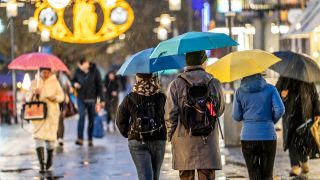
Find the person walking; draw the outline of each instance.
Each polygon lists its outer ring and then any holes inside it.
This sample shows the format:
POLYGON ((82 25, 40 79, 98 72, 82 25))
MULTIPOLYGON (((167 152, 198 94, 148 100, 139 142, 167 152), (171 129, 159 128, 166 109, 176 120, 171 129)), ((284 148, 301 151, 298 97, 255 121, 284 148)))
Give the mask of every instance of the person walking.
POLYGON ((166 139, 166 130, 164 118, 164 109, 166 98, 165 94, 161 93, 157 78, 150 74, 136 74, 136 83, 133 88, 131 93, 126 96, 118 108, 116 122, 121 134, 128 139, 129 149, 138 173, 139 180, 158 180, 159 178, 161 166, 164 158, 166 139))
POLYGON ((224 99, 220 82, 205 71, 201 66, 207 59, 205 51, 186 53, 186 62, 187 66, 183 72, 170 84, 166 106, 167 114, 166 122, 168 134, 168 138, 172 145, 173 163, 173 169, 179 170, 179 175, 181 180, 195 179, 195 170, 197 170, 199 180, 215 180, 215 170, 222 170, 221 157, 219 146, 219 137, 217 121, 218 117, 222 115, 225 106, 224 99))
POLYGON ((78 94, 77 98, 77 102, 79 114, 78 129, 78 138, 75 143, 80 146, 84 145, 83 144, 83 134, 85 122, 86 112, 87 110, 89 123, 88 124, 88 145, 93 147, 93 130, 95 114, 96 114, 95 109, 97 98, 100 98, 101 102, 103 100, 102 89, 102 83, 100 75, 97 69, 95 64, 91 63, 85 58, 81 58, 79 62, 78 67, 72 80, 74 88, 76 89, 78 94))
POLYGON ((41 77, 38 79, 33 81, 30 89, 28 102, 33 97, 38 97, 40 101, 44 101, 47 105, 47 114, 46 119, 42 120, 35 121, 31 121, 33 126, 33 138, 35 139, 37 156, 40 164, 40 173, 44 173, 46 170, 50 170, 53 160, 53 154, 55 142, 57 139, 57 134, 60 112, 59 103, 63 102, 64 98, 64 94, 59 82, 56 77, 51 71, 50 69, 45 68, 41 68, 41 77), (45 164, 44 146, 46 146, 47 154, 46 162, 45 164))
POLYGON ((117 109, 119 101, 118 94, 119 96, 120 87, 120 83, 114 71, 111 71, 107 73, 104 81, 105 91, 105 101, 106 103, 105 108, 108 114, 107 121, 108 129, 110 133, 114 132, 114 122, 116 117, 117 109))
POLYGON ((70 109, 68 109, 69 107, 67 106, 70 101, 69 94, 71 90, 71 83, 68 76, 67 75, 60 72, 58 75, 58 79, 61 86, 63 90, 65 97, 64 101, 61 104, 60 102, 60 107, 61 113, 60 113, 58 130, 57 135, 58 140, 58 144, 61 148, 64 145, 63 140, 65 132, 64 121, 66 117, 66 112, 70 109))
POLYGON ((320 110, 319 97, 314 83, 309 83, 289 78, 284 77, 280 77, 276 85, 277 88, 286 107, 286 112, 283 118, 283 141, 284 151, 289 150, 289 155, 291 167, 290 176, 297 176, 301 173, 309 173, 308 157, 312 151, 315 145, 315 142, 309 130, 303 133, 299 133, 297 129, 311 118, 312 124, 319 122, 320 114, 320 110))
POLYGON ((275 87, 267 83, 260 73, 246 77, 241 80, 241 84, 239 89, 237 89, 233 107, 233 118, 237 121, 242 121, 243 124, 241 134, 241 143, 243 156, 244 156, 250 180, 273 180, 273 169, 276 151, 277 139, 275 128, 274 126, 285 112, 285 108, 275 87))

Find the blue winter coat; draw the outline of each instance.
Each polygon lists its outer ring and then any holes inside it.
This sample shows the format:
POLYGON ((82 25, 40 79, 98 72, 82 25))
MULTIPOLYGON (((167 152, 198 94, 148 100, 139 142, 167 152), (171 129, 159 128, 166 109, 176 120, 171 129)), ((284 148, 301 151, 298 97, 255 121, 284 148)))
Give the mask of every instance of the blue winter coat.
POLYGON ((262 78, 261 75, 255 75, 244 78, 241 82, 241 87, 237 90, 233 108, 233 118, 237 121, 243 121, 241 136, 241 140, 251 141, 264 140, 277 140, 274 124, 281 118, 285 111, 285 108, 279 95, 277 89, 273 86, 266 83, 265 79, 262 78))

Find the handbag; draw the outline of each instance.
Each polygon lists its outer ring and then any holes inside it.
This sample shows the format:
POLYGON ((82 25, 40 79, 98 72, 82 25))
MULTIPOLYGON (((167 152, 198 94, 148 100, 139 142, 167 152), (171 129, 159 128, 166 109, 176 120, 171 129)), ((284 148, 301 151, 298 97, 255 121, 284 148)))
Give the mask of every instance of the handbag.
POLYGON ((63 110, 63 116, 64 118, 68 118, 73 116, 77 114, 78 112, 78 111, 71 99, 69 95, 69 101, 64 103, 63 110))
POLYGON ((39 95, 36 95, 36 100, 34 100, 34 95, 33 95, 30 102, 27 102, 23 104, 22 113, 22 117, 23 119, 28 121, 33 120, 45 120, 47 116, 47 106, 46 102, 44 102, 39 100, 39 95))

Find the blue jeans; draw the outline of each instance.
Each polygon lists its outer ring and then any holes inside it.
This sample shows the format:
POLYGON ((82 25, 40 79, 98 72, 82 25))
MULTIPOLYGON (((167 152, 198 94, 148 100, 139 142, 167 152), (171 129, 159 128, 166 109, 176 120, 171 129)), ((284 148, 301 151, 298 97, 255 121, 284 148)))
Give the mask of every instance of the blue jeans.
POLYGON ((140 180, 158 180, 159 178, 161 166, 164 158, 166 141, 162 140, 154 141, 147 141, 143 145, 141 141, 133 140, 129 140, 129 149, 133 160, 136 167, 139 179, 140 180))
POLYGON ((92 139, 93 129, 94 125, 95 111, 95 101, 91 101, 89 102, 79 99, 77 100, 78 106, 79 117, 78 126, 78 139, 83 140, 83 135, 85 123, 86 113, 87 110, 88 114, 88 121, 89 119, 88 128, 88 140, 91 141, 92 139))

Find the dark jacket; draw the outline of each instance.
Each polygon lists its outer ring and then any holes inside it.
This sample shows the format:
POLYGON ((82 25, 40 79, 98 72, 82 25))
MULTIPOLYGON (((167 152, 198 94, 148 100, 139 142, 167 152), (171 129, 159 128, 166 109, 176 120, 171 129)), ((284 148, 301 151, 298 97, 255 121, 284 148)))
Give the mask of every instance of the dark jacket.
MULTIPOLYGON (((222 167, 220 150, 219 145, 219 129, 217 123, 215 123, 215 129, 207 138, 206 143, 204 143, 202 137, 198 136, 190 136, 189 131, 185 128, 181 122, 181 114, 184 100, 187 95, 187 84, 183 79, 177 78, 170 84, 166 106, 166 123, 168 131, 168 135, 171 139, 173 159, 173 169, 178 170, 210 169, 221 169, 222 167)), ((187 66, 181 75, 194 84, 201 84, 203 83, 208 84, 211 94, 215 94, 217 99, 216 100, 217 104, 216 109, 217 116, 219 117, 223 114, 225 106, 223 93, 220 82, 209 74, 200 66, 187 66)))
POLYGON ((285 111, 285 108, 278 93, 277 89, 273 86, 269 84, 259 75, 255 75, 244 78, 241 82, 241 87, 237 90, 233 108, 233 118, 237 121, 243 121, 241 136, 241 140, 277 140, 274 124, 281 118, 285 111))
POLYGON ((284 150, 288 149, 290 145, 291 146, 295 146, 301 152, 308 154, 312 144, 315 144, 305 140, 312 140, 310 134, 301 135, 297 134, 296 129, 308 120, 320 115, 320 108, 319 97, 314 83, 308 83, 284 77, 280 77, 276 85, 280 95, 283 90, 288 90, 288 95, 286 98, 282 98, 286 109, 286 112, 283 118, 283 136, 284 150))
POLYGON ((88 73, 84 73, 81 69, 78 68, 76 71, 74 76, 72 80, 72 84, 76 83, 76 82, 80 84, 81 88, 79 89, 77 89, 78 94, 78 98, 82 100, 96 100, 98 96, 101 99, 103 99, 102 88, 102 82, 100 74, 95 64, 90 64, 90 68, 88 73))
POLYGON ((151 135, 145 135, 143 138, 144 141, 162 140, 166 140, 166 128, 164 118, 164 108, 166 100, 166 96, 162 93, 158 93, 148 97, 149 96, 143 96, 136 93, 129 93, 124 99, 118 109, 117 114, 116 123, 118 127, 120 132, 122 135, 130 140, 136 140, 141 141, 140 135, 131 131, 130 131, 132 119, 135 119, 136 112, 136 108, 133 106, 135 106, 133 102, 129 97, 130 96, 137 102, 143 102, 147 100, 149 98, 154 98, 156 103, 156 108, 158 115, 158 117, 161 117, 161 121, 163 126, 159 132, 155 132, 151 135))
POLYGON ((114 80, 109 80, 109 73, 108 73, 105 78, 104 83, 105 91, 106 89, 105 96, 105 100, 107 103, 108 104, 115 104, 117 107, 118 100, 118 96, 112 96, 112 92, 115 91, 118 93, 120 92, 120 89, 121 87, 119 79, 116 76, 114 80))

